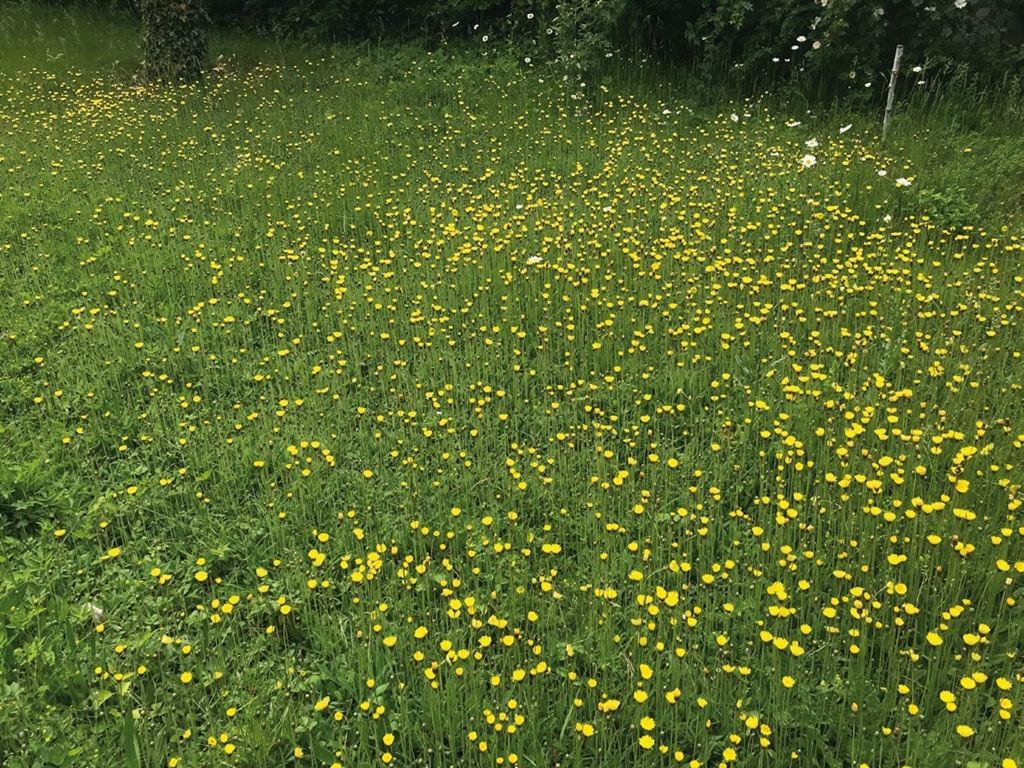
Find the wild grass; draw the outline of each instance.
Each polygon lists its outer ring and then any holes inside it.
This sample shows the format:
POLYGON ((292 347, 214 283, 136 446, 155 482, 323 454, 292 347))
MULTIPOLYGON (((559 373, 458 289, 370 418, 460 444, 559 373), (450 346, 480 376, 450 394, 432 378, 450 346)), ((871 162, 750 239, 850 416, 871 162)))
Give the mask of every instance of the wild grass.
POLYGON ((915 191, 945 188, 900 126, 888 151, 878 147, 871 121, 782 112, 766 100, 711 106, 636 92, 614 79, 569 87, 523 64, 407 50, 399 71, 365 52, 232 68, 203 86, 150 90, 109 69, 103 52, 90 45, 96 69, 5 68, 0 83, 0 506, 0 757, 6 766, 54 765, 829 766, 1015 765, 1021 760, 1022 596, 1021 241, 1013 232, 924 217, 915 191))

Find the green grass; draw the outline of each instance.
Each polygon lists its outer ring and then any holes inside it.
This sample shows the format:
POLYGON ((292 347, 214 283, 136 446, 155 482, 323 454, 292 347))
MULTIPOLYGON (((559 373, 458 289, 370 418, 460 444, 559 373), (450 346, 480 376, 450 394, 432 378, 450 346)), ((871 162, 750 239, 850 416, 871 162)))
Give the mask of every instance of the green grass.
POLYGON ((961 131, 939 177, 904 123, 883 152, 869 116, 804 115, 758 100, 717 108, 613 77, 578 88, 508 60, 403 50, 400 70, 369 50, 240 66, 199 88, 141 90, 88 45, 95 66, 80 73, 35 61, 0 76, 0 743, 5 766, 428 765, 1005 766, 1022 760, 1021 482, 1021 243, 1008 212, 945 193, 987 146, 961 131), (940 190, 936 210, 926 218, 917 190, 940 190), (934 223, 964 205, 979 221, 934 223))

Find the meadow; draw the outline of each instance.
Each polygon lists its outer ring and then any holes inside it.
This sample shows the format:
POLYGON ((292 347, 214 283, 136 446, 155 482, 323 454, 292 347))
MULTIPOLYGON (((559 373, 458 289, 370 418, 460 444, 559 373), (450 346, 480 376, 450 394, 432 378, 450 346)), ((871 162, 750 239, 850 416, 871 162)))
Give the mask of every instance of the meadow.
POLYGON ((454 57, 443 51, 408 53, 400 69, 354 54, 230 66, 201 86, 145 88, 103 64, 81 73, 64 60, 5 65, 0 84, 0 760, 5 766, 691 766, 1013 767, 1024 762, 1024 637, 1022 277, 1022 239, 1009 227, 939 226, 914 200, 931 173, 896 142, 882 150, 875 117, 810 117, 754 98, 714 109, 604 81, 565 83, 522 62, 454 57))

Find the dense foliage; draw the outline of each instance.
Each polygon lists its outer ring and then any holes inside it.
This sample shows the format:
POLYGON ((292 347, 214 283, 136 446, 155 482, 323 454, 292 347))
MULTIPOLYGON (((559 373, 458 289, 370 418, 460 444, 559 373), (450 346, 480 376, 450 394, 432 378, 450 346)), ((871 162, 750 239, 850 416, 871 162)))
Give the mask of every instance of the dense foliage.
MULTIPOLYGON (((925 0, 709 0, 690 3, 667 0, 404 0, 397 2, 351 0, 245 0, 245 18, 274 31, 325 38, 350 37, 373 38, 411 31, 426 31, 436 35, 501 38, 526 54, 556 56, 569 65, 586 67, 614 48, 639 46, 710 67, 741 66, 773 79, 789 78, 804 72, 835 81, 844 78, 855 81, 887 67, 896 44, 904 44, 910 61, 950 69, 962 64, 992 76, 1024 62, 1024 8, 1012 0, 944 0, 929 6, 925 0)), ((224 16, 231 6, 223 3, 214 11, 224 16)))
MULTIPOLYGON (((697 65, 718 76, 726 69, 759 83, 777 83, 798 79, 815 84, 823 95, 842 95, 889 69, 896 44, 905 45, 907 65, 941 80, 966 71, 989 81, 1019 72, 1024 64, 1024 6, 1016 0, 917 0, 545 0, 241 0, 205 0, 211 18, 222 26, 238 26, 283 37, 322 41, 359 40, 376 42, 417 36, 435 40, 461 40, 500 46, 534 62, 559 61, 568 69, 586 70, 614 51, 639 49, 676 61, 697 65)), ((144 15, 152 8, 183 9, 182 14, 200 13, 201 0, 180 4, 140 0, 112 0, 144 15)))

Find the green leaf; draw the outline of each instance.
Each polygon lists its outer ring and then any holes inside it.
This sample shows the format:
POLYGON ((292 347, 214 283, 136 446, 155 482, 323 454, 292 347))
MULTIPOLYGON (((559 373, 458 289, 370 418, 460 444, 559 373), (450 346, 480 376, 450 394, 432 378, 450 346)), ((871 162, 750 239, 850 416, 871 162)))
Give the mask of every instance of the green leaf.
POLYGON ((122 743, 126 758, 129 768, 141 768, 141 763, 137 738, 135 718, 134 713, 129 713, 123 718, 122 743))
POLYGON ((113 692, 108 690, 94 691, 90 698, 92 699, 94 708, 98 710, 105 702, 113 696, 113 692))

